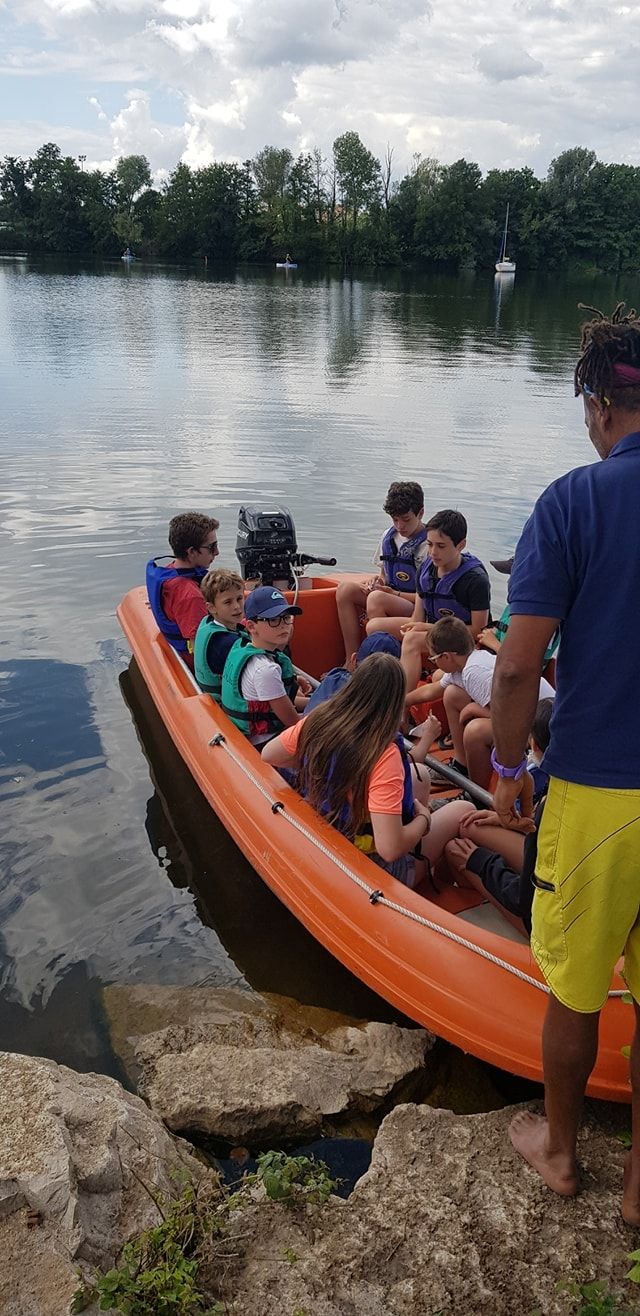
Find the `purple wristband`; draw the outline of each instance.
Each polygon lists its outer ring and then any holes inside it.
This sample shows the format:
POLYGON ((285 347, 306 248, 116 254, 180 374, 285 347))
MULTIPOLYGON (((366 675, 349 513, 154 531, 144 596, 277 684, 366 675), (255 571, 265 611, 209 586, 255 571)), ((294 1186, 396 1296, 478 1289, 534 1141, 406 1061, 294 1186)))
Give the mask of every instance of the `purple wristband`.
POLYGON ((491 765, 500 779, 509 779, 514 780, 520 778, 526 769, 527 765, 527 761, 526 756, 517 767, 511 768, 506 767, 497 761, 495 747, 491 752, 491 765))

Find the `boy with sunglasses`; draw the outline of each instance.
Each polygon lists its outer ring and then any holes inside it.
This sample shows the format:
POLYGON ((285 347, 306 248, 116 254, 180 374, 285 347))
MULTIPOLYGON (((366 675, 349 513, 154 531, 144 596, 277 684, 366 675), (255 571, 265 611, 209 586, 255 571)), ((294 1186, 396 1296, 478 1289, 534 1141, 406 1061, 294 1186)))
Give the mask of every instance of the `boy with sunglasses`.
POLYGON ((286 651, 291 639, 294 616, 302 614, 302 609, 288 603, 281 591, 273 587, 265 586, 256 589, 246 597, 244 611, 248 639, 242 638, 231 649, 225 663, 222 679, 222 709, 258 750, 284 728, 297 724, 309 690, 308 683, 299 681, 286 651))
POLYGON ((151 559, 147 565, 146 580, 150 606, 160 630, 193 670, 193 647, 199 624, 207 614, 207 607, 199 585, 219 553, 217 534, 219 523, 217 519, 197 512, 186 512, 173 517, 169 525, 168 539, 174 556, 168 562, 163 558, 151 559))

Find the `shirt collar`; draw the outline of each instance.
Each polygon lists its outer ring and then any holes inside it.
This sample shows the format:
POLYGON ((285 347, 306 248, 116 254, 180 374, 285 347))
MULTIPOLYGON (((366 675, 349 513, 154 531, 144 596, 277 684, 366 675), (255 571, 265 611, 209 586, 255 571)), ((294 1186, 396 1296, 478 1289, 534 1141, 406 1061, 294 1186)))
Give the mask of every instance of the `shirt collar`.
POLYGON ((609 458, 630 451, 635 450, 640 448, 640 431, 635 431, 623 437, 613 448, 609 454, 609 458))

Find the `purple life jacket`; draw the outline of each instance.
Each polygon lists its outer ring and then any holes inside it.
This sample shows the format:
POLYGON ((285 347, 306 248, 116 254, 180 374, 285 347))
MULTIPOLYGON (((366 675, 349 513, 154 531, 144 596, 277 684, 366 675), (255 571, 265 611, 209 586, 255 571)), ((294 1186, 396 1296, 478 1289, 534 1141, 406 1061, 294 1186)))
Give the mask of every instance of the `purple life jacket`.
POLYGON ((430 558, 426 560, 421 569, 418 580, 417 593, 423 601, 426 621, 433 624, 445 617, 454 616, 468 625, 471 621, 471 612, 456 599, 453 593, 453 587, 468 571, 480 567, 485 570, 479 559, 469 553, 463 553, 460 565, 453 571, 442 577, 438 577, 437 571, 430 558))
POLYGON ((383 565, 383 573, 387 584, 396 590, 412 593, 416 592, 416 585, 419 568, 415 559, 416 550, 427 538, 427 528, 423 527, 398 548, 395 541, 396 532, 393 526, 383 536, 380 560, 383 565))

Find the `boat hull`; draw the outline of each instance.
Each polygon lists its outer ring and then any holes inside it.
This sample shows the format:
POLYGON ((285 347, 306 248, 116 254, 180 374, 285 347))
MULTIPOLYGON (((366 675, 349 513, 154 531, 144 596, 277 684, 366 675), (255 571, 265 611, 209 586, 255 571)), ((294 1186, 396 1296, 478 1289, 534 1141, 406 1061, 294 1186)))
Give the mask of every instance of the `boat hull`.
POLYGON ((495 269, 497 273, 504 274, 508 274, 515 273, 516 269, 516 263, 508 260, 506 261, 500 261, 496 262, 495 269))
MULTIPOLYGON (((484 1061, 533 1080, 542 1080, 540 1039, 547 998, 528 945, 463 921, 455 907, 469 901, 469 893, 451 892, 441 906, 400 885, 324 822, 257 754, 209 696, 198 692, 180 660, 159 633, 142 587, 129 591, 118 608, 118 617, 160 716, 195 780, 231 836, 269 887, 321 944, 368 986, 410 1018, 484 1061)), ((298 597, 304 613, 297 621, 292 655, 299 666, 317 676, 339 660, 341 646, 335 606, 335 588, 342 576, 314 580, 314 588, 298 597)), ((587 1090, 595 1097, 629 1101, 628 1065, 620 1050, 632 1040, 633 1010, 620 999, 610 999, 603 1010, 598 1059, 587 1090)), ((616 977, 612 987, 621 991, 625 985, 616 977)))

